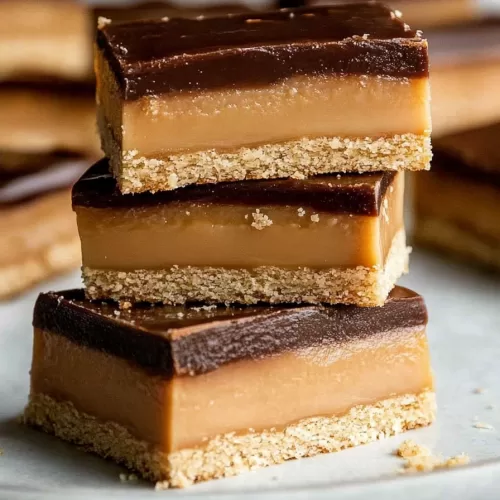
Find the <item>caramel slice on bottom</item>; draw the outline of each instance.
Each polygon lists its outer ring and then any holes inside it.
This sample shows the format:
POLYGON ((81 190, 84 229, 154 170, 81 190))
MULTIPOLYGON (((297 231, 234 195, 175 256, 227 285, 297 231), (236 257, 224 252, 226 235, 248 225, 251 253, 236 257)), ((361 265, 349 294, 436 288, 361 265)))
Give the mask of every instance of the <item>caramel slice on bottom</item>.
POLYGON ((158 302, 173 304, 191 301, 254 303, 265 302, 351 303, 359 305, 381 305, 398 277, 406 270, 408 258, 403 222, 403 173, 386 173, 325 176, 303 180, 252 181, 211 186, 192 186, 170 192, 123 195, 116 189, 116 182, 107 171, 107 162, 103 161, 88 171, 76 185, 73 192, 73 206, 76 212, 83 253, 83 274, 89 298, 158 302))
POLYGON ((82 291, 43 294, 38 298, 34 315, 35 336, 30 400, 25 413, 26 422, 106 457, 110 457, 154 481, 166 481, 165 486, 184 487, 195 482, 235 475, 244 471, 293 459, 336 451, 431 423, 434 417, 434 394, 425 329, 427 317, 422 297, 408 290, 397 287, 383 307, 370 309, 351 306, 275 307, 271 306, 227 307, 146 306, 122 311, 112 304, 85 300, 82 291))

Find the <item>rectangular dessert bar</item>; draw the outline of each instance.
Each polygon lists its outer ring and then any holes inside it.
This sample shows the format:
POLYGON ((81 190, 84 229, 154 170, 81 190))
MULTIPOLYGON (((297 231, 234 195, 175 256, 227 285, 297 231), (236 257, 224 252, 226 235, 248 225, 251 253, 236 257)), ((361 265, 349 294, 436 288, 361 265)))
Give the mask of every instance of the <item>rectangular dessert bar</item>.
POLYGON ((433 137, 452 134, 464 130, 482 127, 500 121, 500 95, 497 90, 500 86, 500 17, 426 32, 429 43, 430 56, 432 65, 432 103, 433 137))
POLYGON ((92 155, 96 159, 101 156, 99 143, 95 128, 95 107, 93 86, 89 84, 82 84, 62 82, 17 82, 0 82, 0 160, 3 153, 8 155, 30 153, 45 155, 55 152, 68 152, 92 155))
POLYGON ((98 119, 102 145, 122 193, 169 190, 189 184, 285 177, 303 178, 310 175, 335 172, 427 169, 430 161, 430 117, 427 42, 388 9, 376 4, 352 4, 328 7, 245 14, 198 20, 176 19, 105 25, 97 33, 96 56, 98 119))
POLYGON ((230 306, 149 306, 122 310, 112 303, 87 301, 82 290, 41 294, 35 306, 33 325, 35 329, 30 399, 23 418, 29 424, 125 465, 151 481, 163 481, 162 487, 186 487, 193 483, 229 476, 292 459, 337 451, 429 424, 434 420, 435 403, 426 334, 427 313, 422 297, 409 290, 397 287, 382 308, 360 308, 353 306, 230 306))
POLYGON ((348 303, 369 306, 382 305, 394 283, 407 268, 408 259, 403 220, 404 174, 395 172, 323 176, 300 180, 289 179, 257 181, 186 187, 181 190, 123 195, 117 188, 116 181, 109 172, 107 160, 102 160, 82 176, 73 189, 73 207, 76 212, 83 256, 83 276, 89 298, 111 298, 115 300, 159 302, 181 304, 190 301, 245 303, 269 302, 348 303))
POLYGON ((73 81, 90 79, 92 66, 92 48, 89 39, 93 30, 87 10, 83 3, 75 0, 1 0, 0 5, 0 17, 3 21, 0 33, 0 80, 27 80, 52 78, 73 81))
POLYGON ((441 138, 438 143, 432 172, 423 176, 416 176, 415 181, 416 186, 415 237, 416 243, 440 250, 450 256, 454 255, 470 262, 483 264, 500 270, 500 154, 498 146, 498 140, 500 136, 500 123, 487 127, 469 131, 441 138))
POLYGON ((71 210, 71 186, 87 166, 87 162, 74 157, 62 159, 56 156, 38 157, 39 164, 32 162, 24 168, 12 158, 15 167, 10 172, 0 166, 0 299, 6 299, 23 291, 35 283, 76 267, 81 264, 81 253, 75 217, 71 210))

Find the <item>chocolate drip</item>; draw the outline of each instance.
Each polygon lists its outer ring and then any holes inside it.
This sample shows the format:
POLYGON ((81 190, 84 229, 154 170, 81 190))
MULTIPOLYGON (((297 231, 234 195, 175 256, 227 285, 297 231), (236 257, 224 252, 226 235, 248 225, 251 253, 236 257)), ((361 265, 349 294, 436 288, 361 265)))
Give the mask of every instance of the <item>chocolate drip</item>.
POLYGON ((33 323, 34 327, 67 337, 73 342, 129 360, 165 377, 177 375, 195 375, 212 371, 225 364, 244 359, 259 359, 284 352, 320 346, 334 346, 397 329, 423 327, 427 324, 427 311, 422 297, 406 288, 395 287, 383 307, 365 308, 353 306, 298 306, 294 305, 268 306, 220 306, 216 308, 189 306, 140 305, 128 310, 119 310, 116 304, 85 300, 83 290, 78 290, 41 294, 36 302, 33 323))
POLYGON ((113 208, 118 206, 122 208, 186 203, 195 204, 232 204, 239 205, 243 204, 257 207, 265 205, 295 205, 325 212, 375 216, 379 214, 382 200, 388 187, 394 180, 395 172, 384 172, 361 174, 325 175, 301 180, 290 179, 274 180, 262 180, 188 186, 177 190, 153 193, 121 194, 115 180, 109 172, 108 160, 103 159, 88 170, 76 184, 73 190, 73 207, 113 208))
POLYGON ((109 24, 97 32, 97 44, 110 65, 126 99, 133 100, 145 95, 185 91, 195 91, 227 87, 233 88, 266 85, 294 76, 357 75, 383 75, 397 77, 424 77, 428 75, 427 44, 386 7, 372 3, 359 3, 333 6, 237 15, 200 20, 174 19, 167 21, 148 21, 120 24, 109 24))

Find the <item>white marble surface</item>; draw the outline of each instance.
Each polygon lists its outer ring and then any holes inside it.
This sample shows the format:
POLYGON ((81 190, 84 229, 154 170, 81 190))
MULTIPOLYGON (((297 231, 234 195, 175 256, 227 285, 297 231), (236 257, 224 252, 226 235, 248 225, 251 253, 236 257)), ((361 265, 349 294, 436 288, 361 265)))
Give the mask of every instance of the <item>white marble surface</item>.
MULTIPOLYGON (((31 313, 36 291, 10 303, 0 305, 0 446, 5 452, 0 458, 0 499, 82 499, 171 497, 236 499, 243 498, 300 498, 379 499, 402 495, 406 498, 448 499, 500 498, 500 278, 445 262, 437 257, 415 253, 412 261, 411 274, 401 282, 425 295, 430 313, 429 334, 439 402, 438 422, 433 426, 381 442, 336 454, 297 461, 232 478, 199 485, 187 490, 156 493, 147 483, 124 484, 119 481, 120 467, 82 452, 62 442, 16 424, 16 419, 26 402, 31 351, 31 313), (396 474, 402 462, 392 454, 401 441, 409 437, 447 456, 465 452, 473 459, 470 467, 410 477, 396 474), (492 426, 497 430, 481 430, 474 427, 475 418, 492 426), (485 389, 482 394, 474 393, 477 388, 485 389)), ((79 286, 77 274, 39 287, 45 290, 79 286)))

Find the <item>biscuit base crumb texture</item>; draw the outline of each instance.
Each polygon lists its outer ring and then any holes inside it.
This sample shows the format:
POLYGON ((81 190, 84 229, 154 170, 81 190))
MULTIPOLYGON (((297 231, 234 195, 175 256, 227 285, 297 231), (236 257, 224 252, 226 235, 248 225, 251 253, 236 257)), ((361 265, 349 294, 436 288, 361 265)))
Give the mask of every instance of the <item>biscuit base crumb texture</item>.
POLYGON ((416 214, 414 237, 416 244, 430 248, 446 254, 448 257, 453 256, 459 260, 500 271, 500 238, 489 237, 459 226, 452 222, 443 219, 416 214))
POLYGON ((391 171, 407 170, 413 171, 430 169, 431 151, 430 134, 406 134, 372 138, 368 137, 357 138, 327 137, 311 139, 307 138, 275 144, 268 144, 252 147, 243 147, 233 152, 221 152, 214 150, 175 154, 159 153, 146 157, 135 150, 122 151, 120 144, 115 140, 109 126, 102 116, 98 116, 102 148, 108 158, 115 177, 122 193, 167 191, 191 184, 203 184, 257 179, 288 178, 304 179, 309 176, 331 173, 391 171))
POLYGON ((118 301, 142 302, 162 302, 166 304, 183 304, 190 301, 203 301, 209 303, 232 303, 253 304, 263 301, 273 303, 339 303, 370 307, 383 305, 396 280, 408 269, 409 249, 406 245, 405 233, 403 229, 395 236, 384 267, 359 267, 347 269, 335 268, 320 270, 305 268, 290 269, 270 266, 263 266, 251 269, 235 269, 212 267, 182 267, 174 266, 169 269, 159 270, 139 270, 126 272, 94 269, 87 267, 83 267, 83 275, 87 296, 91 299, 109 298, 118 301))
POLYGON ((81 247, 79 238, 77 236, 52 242, 44 248, 24 257, 17 262, 6 265, 0 265, 0 300, 10 298, 22 292, 37 283, 49 278, 78 267, 81 263, 81 247))
POLYGON ((341 416, 306 418, 279 431, 273 430, 243 434, 230 433, 211 438, 201 447, 165 453, 149 443, 137 439, 124 427, 112 422, 103 422, 76 409, 71 402, 56 400, 44 394, 32 394, 24 414, 24 422, 58 437, 84 447, 88 451, 114 460, 139 473, 146 479, 157 482, 157 489, 186 487, 197 482, 232 476, 248 471, 294 459, 332 452, 375 441, 409 430, 430 424, 435 419, 435 394, 429 390, 418 394, 410 394, 384 400, 375 404, 357 406, 341 416))

